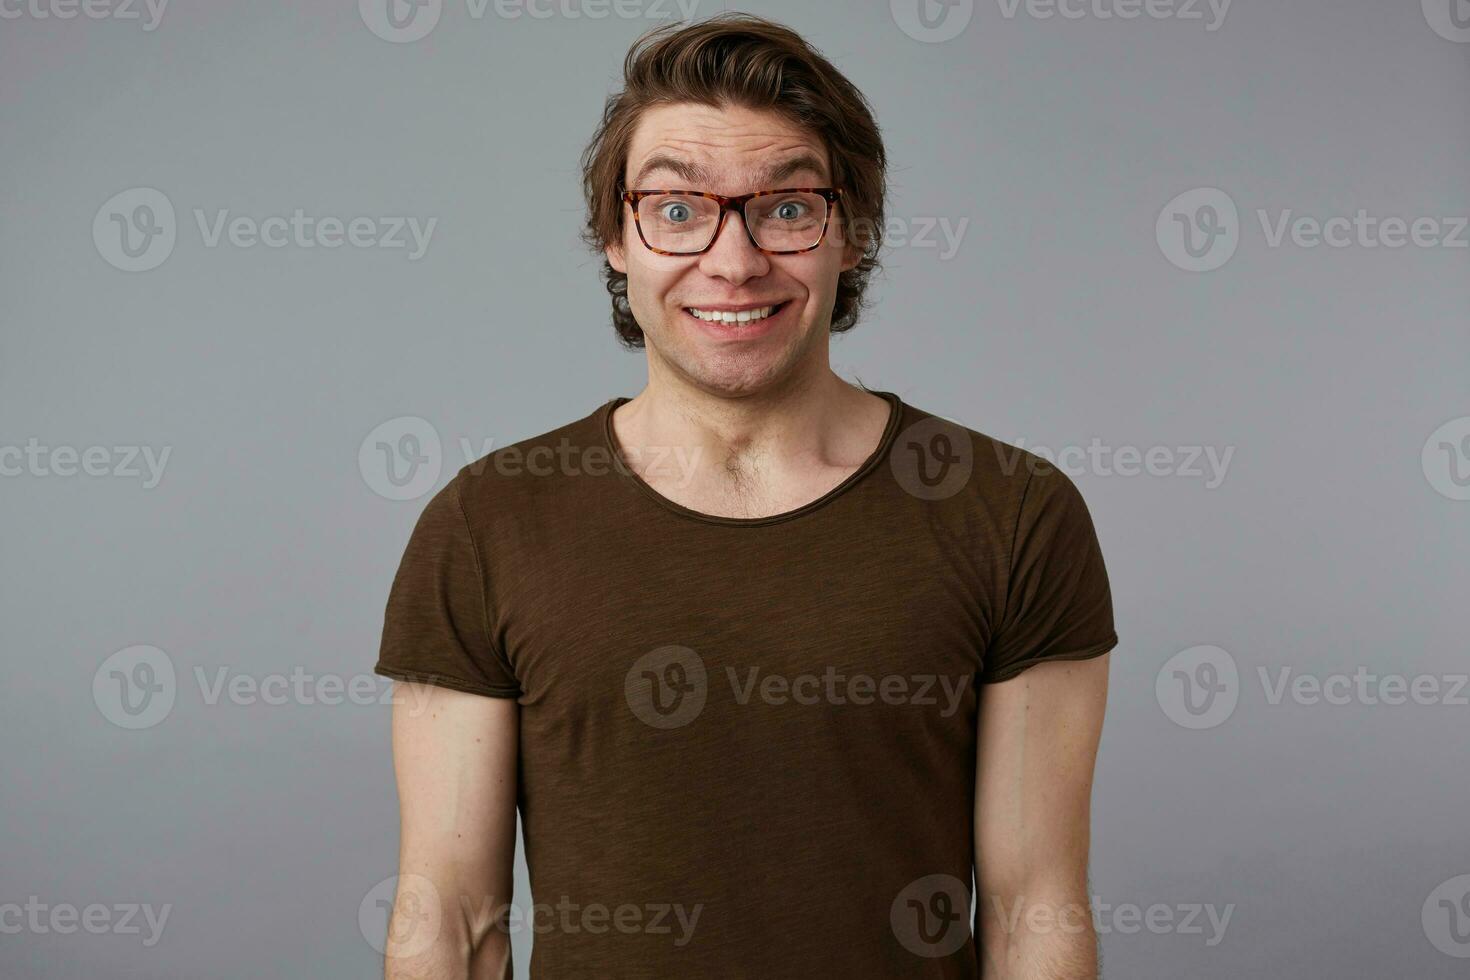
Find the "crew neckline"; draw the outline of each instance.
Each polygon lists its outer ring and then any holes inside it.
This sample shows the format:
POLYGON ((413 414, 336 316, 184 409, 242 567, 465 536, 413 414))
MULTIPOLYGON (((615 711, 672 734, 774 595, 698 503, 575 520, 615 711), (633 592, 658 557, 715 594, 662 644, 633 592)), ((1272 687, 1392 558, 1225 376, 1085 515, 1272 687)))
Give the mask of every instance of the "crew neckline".
MULTIPOLYGON (((723 516, 704 513, 677 503, 657 491, 627 465, 614 466, 615 471, 632 482, 642 494, 663 508, 690 519, 705 523, 729 526, 763 526, 791 520, 820 509, 846 492, 880 464, 894 442, 902 418, 904 405, 900 397, 893 392, 869 390, 870 394, 884 398, 890 405, 890 414, 877 446, 861 464, 841 482, 816 498, 794 509, 771 515, 749 518, 723 516)), ((615 409, 632 399, 618 395, 606 402, 600 410, 599 425, 605 445, 614 458, 621 461, 623 457, 613 429, 612 419, 615 409)))

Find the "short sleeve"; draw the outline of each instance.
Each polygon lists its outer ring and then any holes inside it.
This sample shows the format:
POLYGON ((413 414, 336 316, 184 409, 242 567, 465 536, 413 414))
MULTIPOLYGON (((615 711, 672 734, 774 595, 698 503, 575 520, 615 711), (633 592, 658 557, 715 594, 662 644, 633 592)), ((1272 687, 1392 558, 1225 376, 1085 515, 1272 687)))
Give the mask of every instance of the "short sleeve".
POLYGON ((492 697, 517 697, 522 692, 508 662, 490 639, 481 559, 460 498, 461 477, 457 477, 432 498, 417 521, 390 589, 376 673, 396 679, 435 685, 492 697))
POLYGON ((1117 645, 1109 583, 1095 529, 1082 496, 1068 476, 1055 466, 1041 465, 1032 470, 1019 507, 1011 553, 1003 614, 984 656, 981 683, 1009 680, 1035 664, 1049 661, 1090 659, 1108 652, 1117 645))

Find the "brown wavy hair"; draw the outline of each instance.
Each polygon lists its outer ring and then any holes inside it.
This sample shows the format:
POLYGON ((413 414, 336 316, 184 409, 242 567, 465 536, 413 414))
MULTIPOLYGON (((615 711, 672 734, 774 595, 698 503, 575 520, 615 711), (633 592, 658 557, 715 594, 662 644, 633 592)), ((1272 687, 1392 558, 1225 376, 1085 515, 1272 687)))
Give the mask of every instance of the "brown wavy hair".
MULTIPOLYGON (((773 21, 744 13, 727 13, 689 24, 675 23, 649 31, 636 40, 624 59, 624 88, 607 99, 600 124, 581 158, 587 221, 581 237, 599 253, 609 244, 622 244, 624 206, 620 198, 631 138, 644 108, 677 102, 772 111, 820 136, 832 164, 832 184, 845 188, 835 228, 863 250, 859 264, 839 275, 830 331, 842 333, 856 325, 871 274, 878 268, 886 184, 886 154, 871 108, 859 90, 796 32, 773 21)), ((603 278, 612 302, 613 325, 622 344, 633 349, 644 347, 644 336, 629 307, 627 275, 616 271, 604 258, 603 278)))

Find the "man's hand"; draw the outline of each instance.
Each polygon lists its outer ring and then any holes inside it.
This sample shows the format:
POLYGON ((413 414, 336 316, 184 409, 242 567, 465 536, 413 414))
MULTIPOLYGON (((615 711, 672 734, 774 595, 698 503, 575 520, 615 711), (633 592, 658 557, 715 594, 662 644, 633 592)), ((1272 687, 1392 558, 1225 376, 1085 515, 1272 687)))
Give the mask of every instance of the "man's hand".
POLYGON ((1104 715, 1110 654, 1087 660, 1041 663, 1006 681, 982 686, 979 706, 975 830, 978 936, 985 980, 1097 980, 1097 941, 1092 922, 1087 876, 1090 835, 1090 799, 1095 759, 1104 715))
POLYGON ((393 712, 393 748, 401 811, 400 880, 389 926, 385 976, 390 980, 505 980, 512 976, 509 937, 500 924, 512 894, 517 800, 518 705, 514 699, 482 696, 398 681, 393 712))

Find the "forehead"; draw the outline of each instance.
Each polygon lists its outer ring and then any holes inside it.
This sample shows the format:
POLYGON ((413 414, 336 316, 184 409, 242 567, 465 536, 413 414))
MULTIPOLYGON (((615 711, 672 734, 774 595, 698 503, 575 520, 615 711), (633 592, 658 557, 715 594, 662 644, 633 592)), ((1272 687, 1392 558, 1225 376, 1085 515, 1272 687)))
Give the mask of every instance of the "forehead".
POLYGON ((651 107, 643 112, 630 140, 625 177, 632 189, 675 180, 718 193, 738 193, 770 186, 770 182, 826 183, 829 178, 828 154, 816 134, 776 113, 734 106, 721 108, 686 103, 651 107))

